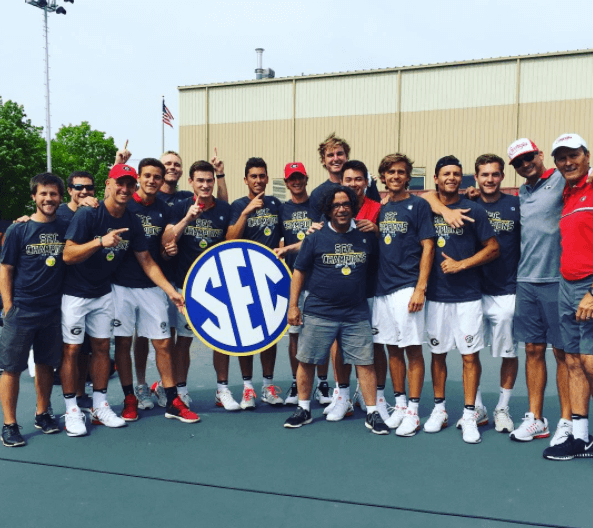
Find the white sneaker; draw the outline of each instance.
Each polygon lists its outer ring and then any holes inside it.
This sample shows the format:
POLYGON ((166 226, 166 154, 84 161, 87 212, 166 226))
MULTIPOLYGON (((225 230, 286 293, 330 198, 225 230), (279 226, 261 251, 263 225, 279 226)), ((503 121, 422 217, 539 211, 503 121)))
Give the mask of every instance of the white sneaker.
POLYGON ((101 406, 96 409, 92 409, 91 413, 92 425, 104 425, 108 427, 115 428, 122 427, 126 425, 126 421, 122 418, 116 415, 109 405, 109 404, 106 400, 101 406))
POLYGON ((384 420, 387 425, 392 429, 397 429, 402 423, 406 414, 407 408, 396 405, 396 406, 389 409, 392 410, 392 413, 387 420, 384 420))
POLYGON ((68 412, 68 410, 65 415, 65 428, 67 435, 72 437, 79 436, 83 436, 87 434, 87 430, 85 425, 86 417, 82 411, 77 407, 68 412))
POLYGON ((298 405, 298 392, 297 388, 296 383, 292 382, 294 383, 288 388, 287 394, 284 400, 284 404, 287 405, 298 405))
POLYGON ((511 433, 514 429, 514 424, 511 416, 509 410, 509 406, 501 409, 495 408, 494 412, 494 416, 495 430, 501 433, 511 433))
POLYGON ((366 405, 359 386, 357 384, 357 386, 356 390, 352 399, 353 404, 356 406, 360 407, 361 409, 362 410, 366 412, 366 405))
POLYGON ((379 397, 381 398, 377 398, 376 403, 377 410, 379 413, 384 422, 387 423, 387 421, 390 417, 388 409, 387 403, 384 397, 379 397))
POLYGON ((523 442, 533 441, 533 439, 546 438, 550 436, 547 419, 543 417, 543 420, 536 420, 533 413, 528 412, 523 419, 522 424, 509 435, 512 440, 523 442))
MULTIPOLYGON (((478 427, 483 426, 488 424, 489 419, 485 405, 480 407, 476 406, 475 410, 476 414, 476 421, 478 427)), ((456 424, 456 429, 462 429, 462 423, 463 417, 461 417, 456 424)))
POLYGON ((234 399, 231 392, 228 388, 221 390, 217 390, 215 398, 215 402, 216 406, 223 407, 228 411, 236 411, 241 410, 241 406, 234 399))
POLYGON ((327 405, 332 403, 333 399, 330 395, 330 388, 327 383, 323 384, 319 384, 315 390, 315 397, 320 405, 327 405))
POLYGON ((157 404, 161 407, 166 408, 167 404, 167 399, 165 391, 161 380, 160 380, 152 384, 150 391, 157 397, 157 404))
POLYGON ((394 433, 398 436, 405 437, 410 437, 415 435, 420 429, 420 423, 419 418, 417 412, 407 409, 404 417, 399 426, 394 433))
POLYGON ((276 386, 271 385, 267 386, 262 386, 262 390, 261 399, 262 402, 267 403, 271 405, 283 405, 284 403, 283 399, 278 395, 281 394, 281 389, 276 386))
POLYGON ((151 392, 147 385, 148 384, 142 384, 135 387, 134 392, 136 397, 138 401, 138 408, 146 410, 153 409, 154 407, 154 403, 151 397, 151 392))
POLYGON ((558 423, 556 430, 550 442, 550 446, 554 446, 559 445, 563 443, 567 440, 568 436, 572 434, 573 430, 573 426, 572 422, 565 419, 561 419, 558 423))
POLYGON ((256 405, 255 401, 257 396, 253 388, 244 387, 242 398, 240 405, 241 409, 246 410, 251 410, 255 409, 256 405))
POLYGON ((424 431, 428 433, 435 433, 439 432, 443 429, 448 426, 448 413, 444 410, 439 410, 435 407, 432 412, 429 418, 424 425, 424 431))
POLYGON ((324 409, 323 414, 327 415, 333 411, 339 395, 339 389, 336 387, 333 392, 332 399, 331 403, 324 409))
POLYGON ((185 406, 189 408, 193 400, 192 399, 189 394, 190 393, 187 393, 183 394, 178 394, 179 397, 185 405, 185 406))
POLYGON ((341 420, 345 417, 354 415, 353 405, 351 400, 343 398, 342 396, 338 395, 337 400, 332 411, 327 414, 326 419, 328 421, 336 422, 341 420))
POLYGON ((464 442, 472 444, 476 444, 481 442, 481 437, 478 428, 476 413, 473 413, 471 417, 467 418, 462 418, 461 422, 462 436, 464 442))

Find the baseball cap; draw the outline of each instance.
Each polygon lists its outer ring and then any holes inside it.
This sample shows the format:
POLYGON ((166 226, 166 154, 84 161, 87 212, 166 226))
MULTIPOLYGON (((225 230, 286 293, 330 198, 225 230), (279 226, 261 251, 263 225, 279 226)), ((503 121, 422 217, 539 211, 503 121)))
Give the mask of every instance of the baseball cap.
POLYGON ((535 144, 534 142, 527 138, 521 138, 512 143, 508 148, 508 153, 509 161, 511 162, 518 157, 527 153, 535 152, 539 152, 539 148, 535 144))
POLYGON ((552 146, 552 150, 551 155, 554 156, 554 152, 561 147, 565 147, 573 149, 577 149, 583 147, 588 150, 587 144, 583 138, 579 134, 569 133, 560 136, 555 140, 552 146))
POLYGON ((131 177, 137 180, 138 176, 136 170, 132 167, 128 165, 124 164, 115 164, 111 169, 109 173, 109 178, 117 179, 126 176, 131 177))
POLYGON ((459 159, 452 155, 448 155, 441 158, 437 161, 435 168, 435 175, 438 175, 441 168, 452 165, 452 166, 456 166, 462 169, 462 165, 459 159))
POLYGON ((292 163, 288 163, 285 167, 285 179, 288 179, 292 174, 297 173, 304 174, 302 175, 307 176, 307 174, 304 165, 300 162, 294 162, 292 163))

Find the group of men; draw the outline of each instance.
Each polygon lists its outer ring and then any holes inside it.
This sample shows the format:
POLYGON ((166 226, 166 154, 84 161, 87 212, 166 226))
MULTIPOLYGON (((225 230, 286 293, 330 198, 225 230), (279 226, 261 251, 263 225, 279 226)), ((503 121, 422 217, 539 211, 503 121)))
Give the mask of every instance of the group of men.
MULTIPOLYGON (((350 145, 332 134, 319 145, 320 160, 329 178, 308 195, 306 168, 299 162, 286 164, 284 177, 291 199, 284 203, 266 193, 269 172, 262 158, 249 158, 244 169, 248 194, 229 205, 222 160, 195 161, 187 174, 193 192, 177 191, 183 163, 175 152, 141 160, 137 171, 126 163, 130 152, 120 152, 107 180, 105 201, 93 200, 94 180, 89 173, 74 173, 67 181, 71 202, 59 205, 65 189, 60 179, 51 174, 37 175, 30 184, 37 210, 27 222, 16 223, 7 231, 0 264, 0 287, 5 309, 5 327, 0 340, 0 397, 4 414, 2 441, 7 446, 25 445, 15 418, 19 379, 32 344, 36 366, 37 406, 34 425, 46 434, 60 431, 48 405, 54 368, 59 368, 66 410, 65 429, 68 436, 86 435, 85 409, 94 423, 116 428, 138 419, 138 409, 153 408, 152 393, 166 410, 165 417, 192 423, 200 419, 190 408, 187 380, 193 332, 183 313, 182 286, 190 266, 203 251, 224 240, 245 239, 265 244, 293 270, 289 311, 289 355, 294 380, 284 399, 274 381, 276 346, 260 353, 263 376, 261 400, 272 405, 298 405, 283 426, 295 429, 311 422, 311 399, 315 395, 330 422, 353 414, 353 400, 367 412, 365 426, 374 433, 412 437, 420 430, 419 405, 425 372, 422 345, 426 338, 430 349, 434 407, 423 431, 436 434, 449 424, 446 406, 447 353, 457 348, 462 356, 465 409, 457 424, 466 443, 480 443, 479 427, 490 420, 480 392, 480 351, 489 341, 493 356, 501 358, 499 401, 494 410, 495 428, 519 442, 552 436, 542 410, 546 376, 545 352, 548 342, 554 347, 561 418, 544 457, 555 460, 593 456, 587 421, 593 366, 590 362, 593 306, 590 216, 593 209, 588 149, 584 140, 574 133, 560 136, 551 148, 557 169, 545 170, 542 151, 529 139, 516 140, 508 149, 509 162, 526 181, 517 197, 501 192, 505 161, 494 154, 480 155, 475 162, 476 189, 459 195, 464 168, 455 156, 446 156, 437 161, 434 173, 435 190, 418 197, 409 192, 413 163, 404 153, 385 156, 377 172, 388 193, 381 203, 375 182, 363 162, 349 159, 350 145), (525 342, 529 411, 516 429, 508 406, 518 372, 517 342, 525 342), (115 357, 124 396, 121 418, 113 412, 107 400, 110 336, 115 335, 115 357), (81 387, 85 334, 90 342, 90 371, 93 384, 92 402, 81 387), (160 379, 149 389, 145 380, 149 339, 153 342, 160 379), (388 409, 384 394, 389 366, 396 405, 388 409), (352 400, 350 393, 350 365, 355 365, 358 387, 352 400), (334 366, 335 388, 331 396, 328 381, 329 356, 334 366), (131 352, 133 342, 137 382, 134 388, 131 352)), ((257 396, 252 382, 253 355, 238 358, 244 385, 240 404, 228 388, 229 356, 212 351, 217 380, 215 403, 229 411, 255 409, 257 396)))

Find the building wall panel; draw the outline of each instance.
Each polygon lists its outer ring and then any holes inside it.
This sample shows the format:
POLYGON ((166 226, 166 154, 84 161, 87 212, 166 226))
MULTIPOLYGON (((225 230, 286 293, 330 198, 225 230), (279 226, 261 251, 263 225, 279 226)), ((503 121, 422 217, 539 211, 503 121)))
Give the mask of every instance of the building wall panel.
POLYGON ((206 99, 206 89, 197 89, 195 90, 181 91, 179 95, 179 126, 198 126, 206 124, 206 107, 205 103, 206 99))
POLYGON ((186 125, 179 128, 179 152, 183 162, 183 175, 179 182, 179 189, 191 190, 187 180, 189 173, 189 169, 193 162, 202 159, 210 159, 206 150, 206 143, 207 137, 205 125, 197 126, 190 126, 186 125))

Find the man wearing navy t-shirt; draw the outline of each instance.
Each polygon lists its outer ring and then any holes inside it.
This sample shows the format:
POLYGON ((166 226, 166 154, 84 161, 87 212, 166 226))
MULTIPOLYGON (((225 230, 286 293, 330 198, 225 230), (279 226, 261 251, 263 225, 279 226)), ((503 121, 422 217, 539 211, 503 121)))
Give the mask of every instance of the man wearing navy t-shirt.
POLYGON ((481 438, 477 425, 475 400, 481 374, 479 352, 483 347, 482 313, 480 275, 477 267, 498 258, 499 248, 494 231, 483 208, 458 194, 463 174, 460 161, 455 156, 445 156, 436 163, 434 178, 440 201, 450 209, 468 209, 467 214, 475 221, 461 228, 452 228, 444 220, 442 216, 434 214, 433 221, 437 238, 435 256, 427 290, 426 327, 432 354, 432 370, 435 406, 423 430, 435 434, 448 425, 448 417, 445 406, 445 388, 447 375, 446 354, 456 347, 462 355, 465 405, 461 426, 464 441, 468 443, 479 443, 481 438))
POLYGON ((114 319, 114 307, 111 287, 112 277, 129 251, 134 251, 146 275, 165 292, 179 307, 183 307, 183 299, 166 279, 150 255, 140 220, 126 208, 136 189, 137 177, 136 170, 127 165, 117 164, 111 169, 106 185, 108 196, 96 209, 82 208, 74 217, 67 231, 64 261, 69 264, 62 301, 62 329, 64 344, 62 368, 60 372, 66 407, 66 431, 69 436, 80 436, 86 434, 84 418, 76 404, 77 357, 86 331, 91 338, 93 353, 91 361, 91 373, 93 381, 93 402, 92 423, 116 427, 124 426, 126 421, 115 415, 107 401, 107 388, 110 370, 109 345, 114 319))
MULTIPOLYGON (((268 182, 267 165, 263 159, 254 157, 248 160, 245 167, 245 183, 249 190, 248 196, 235 200, 231 206, 231 217, 226 237, 227 240, 244 239, 258 242, 272 249, 278 247, 281 234, 279 220, 280 201, 272 196, 266 196, 265 192, 268 182)), ((271 405, 283 405, 283 400, 280 396, 281 390, 273 384, 273 378, 277 348, 275 344, 260 353, 263 374, 262 401, 271 405)), ((241 405, 242 409, 251 409, 255 407, 255 394, 252 383, 253 363, 253 356, 240 356, 239 360, 244 381, 244 390, 241 405)))
POLYGON ((7 448, 26 445, 16 421, 16 410, 21 372, 27 368, 29 352, 32 345, 35 362, 35 381, 37 400, 34 426, 46 434, 56 433, 60 430, 48 409, 53 380, 53 371, 59 366, 61 357, 61 331, 60 306, 65 266, 62 256, 68 222, 56 217, 56 212, 64 193, 64 184, 60 178, 50 173, 36 175, 30 182, 32 197, 36 206, 36 211, 28 222, 12 224, 8 229, 0 258, 0 288, 4 309, 4 327, 0 339, 0 368, 3 372, 0 378, 0 396, 4 419, 2 442, 7 448))

